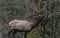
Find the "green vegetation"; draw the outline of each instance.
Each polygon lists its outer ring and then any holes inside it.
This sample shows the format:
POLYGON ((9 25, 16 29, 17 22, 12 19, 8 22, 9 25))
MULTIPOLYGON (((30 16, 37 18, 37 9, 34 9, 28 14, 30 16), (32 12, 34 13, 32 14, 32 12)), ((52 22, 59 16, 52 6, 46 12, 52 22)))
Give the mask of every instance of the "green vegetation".
MULTIPOLYGON (((60 38, 60 0, 38 0, 38 4, 37 5, 39 6, 37 8, 40 11, 40 14, 44 15, 44 18, 42 19, 42 22, 35 28, 33 30, 28 33, 27 38, 60 38)), ((9 29, 9 26, 8 26, 9 21, 13 20, 13 19, 25 19, 26 18, 26 16, 28 16, 28 15, 25 15, 27 13, 26 10, 27 8, 24 6, 25 4, 24 0, 0 0, 0 33, 2 33, 3 38, 7 38, 7 36, 10 29, 9 29)), ((17 32, 17 34, 16 34, 16 38, 23 38, 23 33, 22 32, 17 32)), ((30 10, 28 14, 30 14, 30 10)), ((31 10, 31 8, 29 8, 31 10)), ((32 16, 31 14, 30 16, 32 16)), ((35 11, 34 12, 35 12, 35 11)), ((32 13, 31 13, 32 14, 32 13)))

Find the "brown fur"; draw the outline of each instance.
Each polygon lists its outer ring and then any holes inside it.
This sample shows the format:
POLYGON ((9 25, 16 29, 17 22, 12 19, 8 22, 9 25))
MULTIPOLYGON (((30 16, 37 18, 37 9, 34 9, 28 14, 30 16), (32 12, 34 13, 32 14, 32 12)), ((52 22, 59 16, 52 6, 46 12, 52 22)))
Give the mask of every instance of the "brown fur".
POLYGON ((13 20, 9 22, 9 26, 11 27, 11 30, 17 29, 15 30, 21 30, 28 31, 32 29, 32 27, 33 27, 39 24, 42 18, 38 17, 37 19, 36 17, 36 20, 32 22, 33 21, 21 20, 13 20))
POLYGON ((9 25, 11 28, 11 29, 22 30, 31 30, 32 26, 31 27, 32 23, 33 22, 22 20, 14 20, 10 22, 9 25))

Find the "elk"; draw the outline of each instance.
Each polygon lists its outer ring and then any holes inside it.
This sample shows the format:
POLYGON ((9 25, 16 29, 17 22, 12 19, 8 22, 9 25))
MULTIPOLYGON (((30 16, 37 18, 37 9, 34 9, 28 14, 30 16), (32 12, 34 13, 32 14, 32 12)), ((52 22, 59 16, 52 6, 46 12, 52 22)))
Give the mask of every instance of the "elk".
POLYGON ((27 38, 26 37, 27 32, 31 31, 32 29, 33 28, 41 22, 42 19, 39 15, 35 20, 35 21, 22 20, 13 20, 9 22, 9 24, 11 31, 15 30, 16 32, 17 30, 25 32, 25 37, 23 38, 27 38))

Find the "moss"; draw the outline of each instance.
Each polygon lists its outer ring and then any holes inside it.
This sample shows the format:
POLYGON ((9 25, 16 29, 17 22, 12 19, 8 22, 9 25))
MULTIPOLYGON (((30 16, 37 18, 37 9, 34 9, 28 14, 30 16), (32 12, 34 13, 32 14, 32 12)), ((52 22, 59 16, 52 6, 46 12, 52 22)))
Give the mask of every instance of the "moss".
POLYGON ((37 27, 32 30, 32 31, 28 33, 27 38, 40 38, 40 33, 39 26, 37 27))

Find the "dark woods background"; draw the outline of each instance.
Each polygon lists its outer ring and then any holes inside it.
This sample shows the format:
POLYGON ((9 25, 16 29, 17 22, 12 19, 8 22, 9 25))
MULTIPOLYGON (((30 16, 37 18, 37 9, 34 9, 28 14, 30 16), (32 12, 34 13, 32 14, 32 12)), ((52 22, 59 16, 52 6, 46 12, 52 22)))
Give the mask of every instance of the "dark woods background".
MULTIPOLYGON (((35 28, 30 32, 28 33, 27 38, 60 38, 60 29, 59 31, 60 27, 60 17, 59 19, 60 15, 60 0, 0 0, 0 38, 7 38, 7 37, 9 30, 8 22, 14 19, 21 19, 33 21, 36 17, 38 15, 42 15, 45 17, 41 20, 43 21, 35 28)), ((21 32, 19 32, 16 34, 16 38, 23 38, 23 33, 21 32)))

